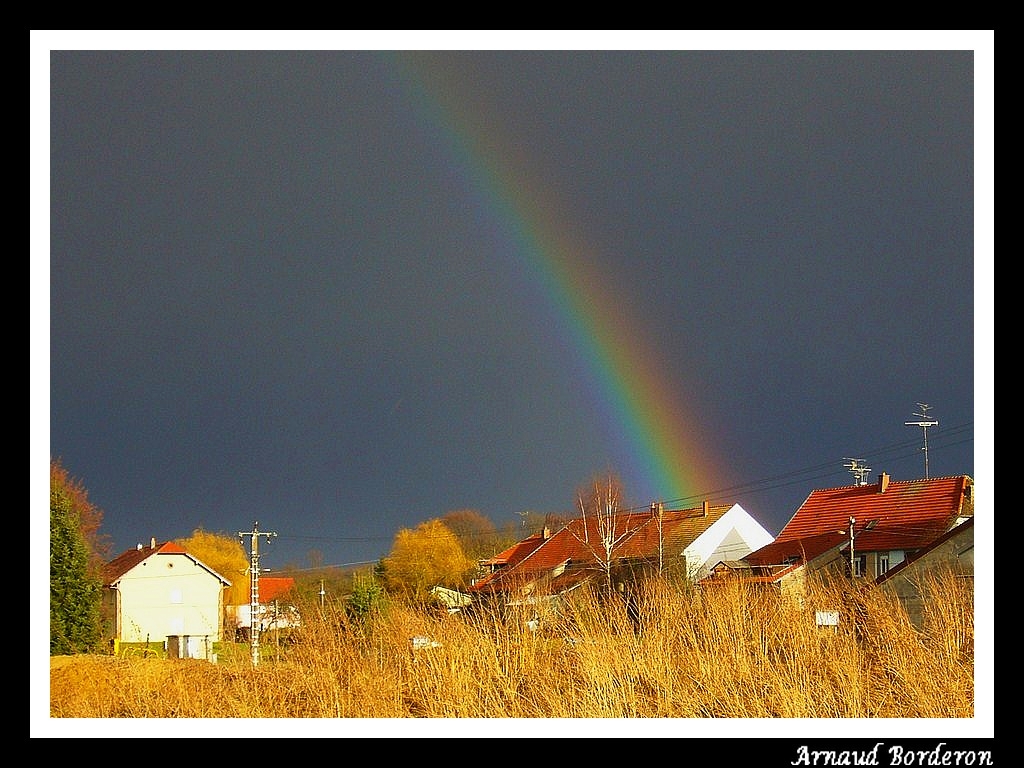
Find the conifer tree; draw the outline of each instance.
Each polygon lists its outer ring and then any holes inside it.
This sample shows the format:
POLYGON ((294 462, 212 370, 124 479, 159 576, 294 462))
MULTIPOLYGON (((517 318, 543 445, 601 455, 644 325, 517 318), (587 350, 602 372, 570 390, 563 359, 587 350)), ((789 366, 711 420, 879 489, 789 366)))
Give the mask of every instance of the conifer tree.
POLYGON ((98 651, 101 638, 100 606, 102 589, 99 577, 90 566, 90 551, 77 516, 73 495, 65 484, 52 482, 50 496, 50 655, 59 655, 98 651))

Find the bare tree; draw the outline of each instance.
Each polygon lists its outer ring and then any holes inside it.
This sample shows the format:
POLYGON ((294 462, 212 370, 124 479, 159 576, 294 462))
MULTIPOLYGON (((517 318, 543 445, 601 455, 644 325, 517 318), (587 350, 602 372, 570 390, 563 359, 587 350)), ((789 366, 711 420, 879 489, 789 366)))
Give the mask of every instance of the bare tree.
POLYGON ((324 563, 324 556, 321 550, 314 548, 307 551, 307 557, 311 569, 319 569, 323 567, 324 563))
POLYGON ((461 544, 465 552, 474 562, 494 554, 496 550, 497 533, 494 523, 485 515, 475 509, 460 509, 451 511, 444 515, 441 520, 455 535, 461 544))
POLYGON ((589 485, 581 487, 577 493, 577 501, 582 518, 582 531, 573 530, 573 534, 594 556, 603 573, 606 586, 612 589, 612 572, 618 547, 632 532, 625 524, 619 513, 622 507, 622 487, 620 479, 611 473, 594 477, 589 485))

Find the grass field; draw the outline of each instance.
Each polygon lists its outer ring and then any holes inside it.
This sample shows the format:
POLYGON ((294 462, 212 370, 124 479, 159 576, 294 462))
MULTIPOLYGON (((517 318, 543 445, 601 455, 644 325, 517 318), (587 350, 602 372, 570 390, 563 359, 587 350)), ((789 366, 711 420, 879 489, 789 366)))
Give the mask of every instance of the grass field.
POLYGON ((213 663, 201 660, 76 656, 50 659, 50 718, 69 718, 508 719, 611 719, 970 718, 974 715, 974 614, 971 582, 937 577, 927 585, 930 606, 919 629, 912 626, 898 601, 871 584, 852 590, 847 582, 815 584, 801 605, 736 581, 705 590, 655 579, 644 584, 632 611, 621 601, 582 592, 534 630, 526 624, 532 612, 502 611, 455 614, 392 603, 384 614, 354 622, 340 606, 301 605, 305 626, 290 643, 277 643, 265 632, 258 666, 244 653, 213 663), (839 610, 839 626, 817 626, 816 610, 839 610))

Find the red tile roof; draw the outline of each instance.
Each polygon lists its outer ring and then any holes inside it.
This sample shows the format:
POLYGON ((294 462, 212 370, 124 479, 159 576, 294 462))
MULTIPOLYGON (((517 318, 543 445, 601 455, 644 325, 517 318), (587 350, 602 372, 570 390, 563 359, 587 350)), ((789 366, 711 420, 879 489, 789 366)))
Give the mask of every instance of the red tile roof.
POLYGON ((540 546, 547 537, 543 532, 532 535, 508 548, 491 558, 482 562, 483 566, 506 566, 513 565, 524 559, 540 546))
MULTIPOLYGON (((530 537, 492 559, 492 564, 505 565, 486 577, 477 581, 469 590, 477 592, 500 591, 541 576, 553 574, 558 567, 568 562, 573 566, 557 577, 557 589, 563 590, 593 575, 594 569, 599 569, 606 556, 601 534, 602 518, 596 515, 572 520, 546 540, 539 534, 530 537)), ((664 553, 676 556, 729 510, 733 505, 717 505, 681 510, 662 511, 660 529, 657 515, 651 510, 618 513, 613 518, 608 538, 612 540, 612 557, 617 561, 641 560, 657 557, 660 544, 664 553)))
MULTIPOLYGON (((848 543, 848 535, 834 532, 811 535, 804 538, 796 538, 783 541, 775 541, 747 555, 743 561, 753 566, 765 567, 770 566, 787 566, 811 561, 833 548, 848 543)), ((859 551, 862 537, 858 535, 856 542, 859 551)))
POLYGON ((914 551, 923 548, 954 526, 960 517, 971 514, 965 501, 970 499, 973 483, 969 476, 955 476, 896 482, 883 475, 876 484, 847 486, 813 491, 772 543, 748 555, 744 560, 753 565, 779 565, 797 557, 805 563, 834 546, 848 542, 849 518, 855 518, 856 549, 861 552, 896 550, 914 551), (875 524, 871 530, 861 530, 873 520, 875 524))
POLYGON ((259 596, 259 603, 266 604, 285 595, 295 586, 295 579, 292 577, 274 577, 261 575, 258 582, 259 596))
MULTIPOLYGON (((137 565, 152 556, 171 554, 179 554, 189 556, 184 548, 171 540, 158 545, 154 543, 148 547, 141 545, 134 549, 128 550, 107 563, 104 567, 102 576, 104 585, 110 586, 137 565)), ((208 570, 225 584, 230 584, 229 580, 225 579, 207 566, 192 558, 194 560, 208 570)))
POLYGON ((170 552, 184 555, 185 550, 173 542, 164 542, 158 546, 154 543, 150 546, 139 545, 136 549, 127 550, 106 564, 103 570, 103 579, 105 584, 110 584, 119 578, 147 558, 160 552, 170 552))

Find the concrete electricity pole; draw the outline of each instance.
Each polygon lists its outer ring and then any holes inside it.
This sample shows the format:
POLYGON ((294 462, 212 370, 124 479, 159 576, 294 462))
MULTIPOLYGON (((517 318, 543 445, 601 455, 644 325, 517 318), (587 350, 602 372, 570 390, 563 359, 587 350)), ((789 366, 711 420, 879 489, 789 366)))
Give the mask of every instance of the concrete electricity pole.
POLYGON ((253 666, 257 666, 260 658, 259 647, 260 625, 257 618, 259 610, 259 537, 264 535, 268 539, 278 536, 276 532, 259 532, 258 523, 254 521, 253 530, 246 532, 238 532, 239 538, 250 536, 250 641, 253 666))
MULTIPOLYGON (((855 525, 856 521, 854 517, 850 516, 848 521, 849 541, 849 572, 851 580, 854 578, 855 570, 855 561, 854 544, 855 538, 865 531, 870 530, 876 526, 878 521, 877 519, 869 521, 861 530, 855 532, 855 525)), ((845 529, 839 529, 837 533, 845 533, 845 529)))

